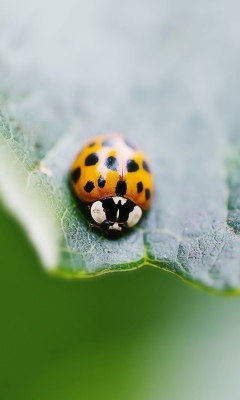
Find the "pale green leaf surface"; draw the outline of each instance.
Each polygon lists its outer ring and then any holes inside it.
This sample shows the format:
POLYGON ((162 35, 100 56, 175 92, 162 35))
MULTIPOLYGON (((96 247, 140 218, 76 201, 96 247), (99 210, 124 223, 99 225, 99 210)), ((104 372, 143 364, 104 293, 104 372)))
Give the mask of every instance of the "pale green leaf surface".
MULTIPOLYGON (((157 107, 155 115, 152 110, 153 104, 133 99, 140 113, 150 113, 157 126, 147 132, 146 126, 124 133, 144 148, 152 163, 155 181, 155 194, 152 208, 139 225, 126 235, 114 240, 105 237, 89 227, 89 223, 83 211, 72 194, 69 182, 69 170, 74 157, 89 136, 99 132, 89 132, 79 124, 71 127, 67 118, 54 110, 54 100, 48 104, 48 113, 41 97, 32 105, 32 95, 28 94, 24 100, 18 95, 12 101, 6 94, 2 96, 1 119, 0 129, 2 149, 9 149, 16 169, 22 169, 26 177, 27 192, 34 189, 35 193, 42 196, 53 220, 57 220, 58 231, 57 260, 52 269, 63 276, 74 277, 94 276, 101 273, 132 269, 148 264, 168 270, 193 283, 213 290, 238 291, 240 283, 240 215, 239 211, 240 177, 240 168, 236 151, 230 151, 237 142, 236 137, 228 137, 220 130, 216 133, 216 125, 207 120, 205 115, 194 107, 189 96, 185 93, 184 106, 171 123, 157 107)), ((180 99, 174 93, 167 98, 174 110, 180 107, 180 99)))

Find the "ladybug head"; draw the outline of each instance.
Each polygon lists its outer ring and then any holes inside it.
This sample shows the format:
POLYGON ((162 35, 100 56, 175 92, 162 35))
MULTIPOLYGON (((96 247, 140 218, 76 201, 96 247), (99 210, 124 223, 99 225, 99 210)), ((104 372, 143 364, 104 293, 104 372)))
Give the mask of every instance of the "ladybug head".
POLYGON ((115 197, 110 197, 99 200, 93 203, 91 207, 91 215, 94 222, 104 231, 113 230, 122 232, 125 231, 138 223, 142 215, 142 212, 141 208, 131 201, 127 199, 122 197, 117 196, 115 197))

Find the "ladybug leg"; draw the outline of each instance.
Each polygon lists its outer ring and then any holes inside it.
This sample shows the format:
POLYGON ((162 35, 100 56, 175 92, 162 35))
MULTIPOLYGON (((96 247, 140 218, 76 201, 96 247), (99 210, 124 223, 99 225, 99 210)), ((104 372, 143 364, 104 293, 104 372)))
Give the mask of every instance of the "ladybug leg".
POLYGON ((102 231, 101 227, 98 225, 91 223, 89 224, 90 228, 96 228, 102 231))

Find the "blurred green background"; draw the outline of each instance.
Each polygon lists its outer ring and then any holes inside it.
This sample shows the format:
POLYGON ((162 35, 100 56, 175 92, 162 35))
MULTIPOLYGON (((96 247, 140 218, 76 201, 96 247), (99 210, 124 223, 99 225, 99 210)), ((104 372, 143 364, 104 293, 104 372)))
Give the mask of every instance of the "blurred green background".
POLYGON ((0 305, 1 309, 1 353, 0 400, 53 399, 63 400, 94 399, 100 400, 115 399, 164 400, 191 399, 239 399, 240 385, 239 379, 240 371, 240 325, 239 298, 218 297, 196 290, 172 275, 153 268, 143 268, 133 272, 109 274, 97 278, 73 281, 53 278, 44 272, 33 249, 21 228, 8 213, 1 208, 0 215, 1 249, 0 255, 1 275, 0 305))
MULTIPOLYGON (((1 269, 0 308, 0 400, 227 400, 240 400, 240 299, 214 296, 191 287, 172 275, 153 268, 142 268, 133 272, 109 274, 97 278, 71 281, 52 277, 43 271, 36 254, 18 223, 1 208, 0 213, 0 265, 1 269)), ((201 114, 214 133, 239 136, 239 80, 240 58, 239 2, 173 0, 88 1, 70 0, 66 2, 53 0, 2 0, 0 16, 0 60, 9 72, 12 97, 29 87, 38 94, 22 98, 26 108, 35 105, 38 118, 55 115, 47 103, 56 98, 60 99, 58 113, 71 123, 70 128, 85 130, 111 126, 129 132, 139 132, 140 136, 149 132, 176 132, 181 125, 184 132, 189 126, 183 124, 185 118, 201 114)), ((22 115, 25 109, 22 103, 17 115, 22 115)))

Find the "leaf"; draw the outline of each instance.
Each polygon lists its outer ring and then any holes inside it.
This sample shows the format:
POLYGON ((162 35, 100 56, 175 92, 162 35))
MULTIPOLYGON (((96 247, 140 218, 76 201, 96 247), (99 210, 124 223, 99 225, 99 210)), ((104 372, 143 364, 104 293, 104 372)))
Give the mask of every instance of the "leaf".
POLYGON ((139 225, 126 235, 114 240, 107 238, 90 228, 83 208, 78 205, 69 185, 69 170, 73 159, 89 136, 109 130, 109 126, 90 133, 87 123, 75 118, 71 125, 66 111, 57 99, 57 94, 51 98, 39 91, 23 95, 21 91, 14 96, 8 86, 2 90, 0 128, 1 141, 0 186, 4 200, 26 227, 46 267, 54 273, 69 277, 82 277, 93 276, 108 272, 130 270, 146 265, 158 267, 173 273, 193 284, 213 291, 238 292, 240 285, 240 173, 239 153, 240 145, 238 137, 227 136, 219 127, 218 119, 210 120, 207 113, 193 102, 191 96, 180 87, 180 97, 171 88, 172 82, 165 83, 165 99, 163 104, 161 97, 145 91, 146 102, 142 96, 127 100, 130 106, 132 122, 128 118, 128 107, 124 112, 130 128, 125 131, 126 136, 141 146, 149 156, 153 167, 155 183, 155 195, 152 208, 139 225), (165 110, 170 104, 174 118, 167 117, 165 110), (18 193, 5 189, 9 180, 18 193))

